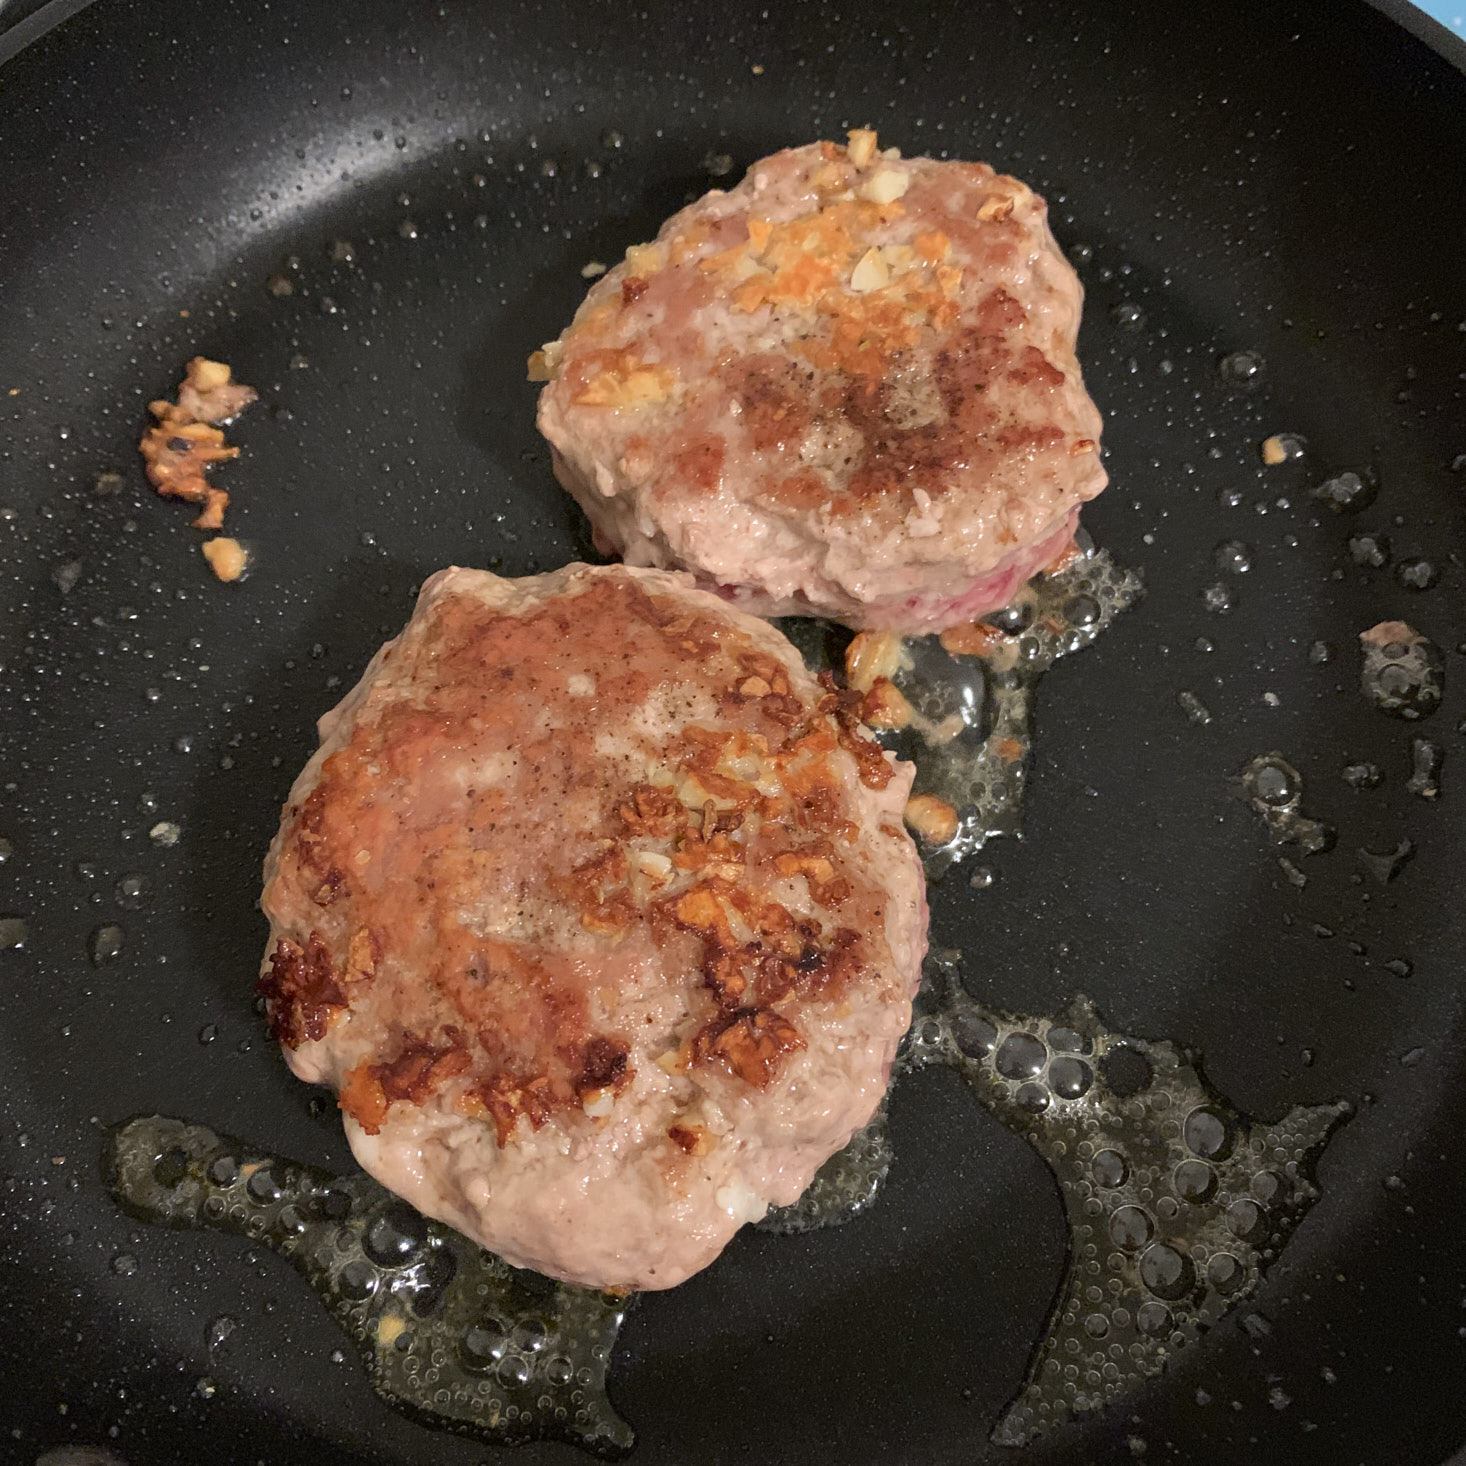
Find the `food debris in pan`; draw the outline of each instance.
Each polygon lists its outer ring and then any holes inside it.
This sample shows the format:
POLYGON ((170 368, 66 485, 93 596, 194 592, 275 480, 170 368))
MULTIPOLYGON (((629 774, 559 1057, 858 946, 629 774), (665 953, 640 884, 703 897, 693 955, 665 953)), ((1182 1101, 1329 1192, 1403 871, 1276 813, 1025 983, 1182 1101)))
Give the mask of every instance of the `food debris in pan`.
POLYGON ((1306 442, 1300 435, 1289 433, 1278 433, 1270 436, 1263 441, 1260 448, 1261 457, 1266 466, 1276 466, 1302 458, 1306 451, 1306 442))
POLYGON ((226 582, 236 581, 242 577, 248 565, 248 553, 239 541, 231 537, 218 536, 203 543, 201 550, 217 579, 226 582))
POLYGON ((193 526, 208 530, 221 530, 230 495, 209 482, 205 472, 215 463, 236 458, 241 450, 226 443, 219 425, 230 422, 258 398, 255 389, 233 381, 230 366, 199 356, 189 361, 176 403, 161 399, 148 404, 156 423, 147 429, 139 444, 149 480, 161 496, 179 498, 202 506, 193 526))
POLYGON ((133 1120, 110 1134, 105 1163, 115 1198, 134 1217, 176 1228, 202 1227, 234 1233, 272 1248, 300 1272, 355 1344, 374 1388, 389 1404, 427 1424, 506 1445, 541 1439, 562 1439, 611 1459, 630 1450, 635 1436, 606 1398, 606 1372, 627 1301, 516 1270, 438 1222, 429 1221, 362 1173, 341 1177, 269 1155, 202 1126, 155 1116, 133 1120))
POLYGON ((1360 633, 1362 658, 1361 689, 1368 701, 1381 711, 1410 722, 1428 716, 1438 708, 1443 695, 1444 661, 1438 646, 1402 620, 1381 622, 1360 633))

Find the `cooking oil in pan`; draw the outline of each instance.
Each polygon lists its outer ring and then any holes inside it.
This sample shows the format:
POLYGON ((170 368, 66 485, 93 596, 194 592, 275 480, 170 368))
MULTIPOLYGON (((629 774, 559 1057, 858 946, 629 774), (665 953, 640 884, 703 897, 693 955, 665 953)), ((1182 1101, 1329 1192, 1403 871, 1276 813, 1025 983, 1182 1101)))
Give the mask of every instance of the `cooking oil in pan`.
POLYGON ((1330 826, 1307 816, 1302 810, 1303 782, 1301 774, 1278 751, 1255 756, 1244 766, 1234 782, 1234 791, 1239 798, 1246 800, 1263 821, 1276 845, 1289 846, 1303 855, 1320 853, 1332 849, 1337 835, 1330 826))
POLYGON ((105 1163, 115 1197, 125 1210, 142 1219, 174 1227, 206 1227, 246 1236, 286 1257, 311 1286, 361 1353, 374 1389, 390 1404, 428 1424, 507 1445, 547 1438, 569 1441, 607 1459, 621 1456, 633 1446, 634 1434, 612 1409, 606 1393, 606 1372, 627 1302, 514 1269, 451 1229, 423 1217, 362 1173, 341 1177, 273 1157, 201 1126, 156 1116, 125 1123, 110 1135, 105 1163))
POLYGON ((1169 1359, 1256 1290, 1263 1274, 1317 1197, 1311 1168, 1348 1105, 1296 1106, 1274 1124, 1247 1120, 1203 1080, 1193 1060, 1170 1041, 1148 1041, 1111 1032, 1083 997, 1054 1017, 1018 1015, 988 1008, 970 999, 949 969, 934 976, 931 1012, 919 1016, 908 1039, 905 1066, 942 1064, 957 1068, 980 1103, 1031 1144, 1053 1171, 1062 1195, 1070 1237, 1065 1275, 1022 1388, 992 1432, 998 1444, 1021 1445, 1073 1416, 1113 1403, 1161 1371, 1169 1359))
MULTIPOLYGON (((907 639, 889 679, 914 714, 905 727, 878 734, 883 743, 916 766, 913 796, 928 796, 951 808, 956 829, 922 845, 927 875, 936 876, 981 848, 992 836, 1018 830, 1029 760, 1037 683, 1058 658, 1092 644, 1120 613, 1141 598, 1141 577, 1116 565, 1107 552, 1088 547, 1063 571, 1035 578, 1012 605, 990 616, 979 629, 982 655, 947 650, 958 641, 935 636, 907 639)), ((839 667, 839 632, 823 623, 788 618, 778 623, 815 671, 839 667)))

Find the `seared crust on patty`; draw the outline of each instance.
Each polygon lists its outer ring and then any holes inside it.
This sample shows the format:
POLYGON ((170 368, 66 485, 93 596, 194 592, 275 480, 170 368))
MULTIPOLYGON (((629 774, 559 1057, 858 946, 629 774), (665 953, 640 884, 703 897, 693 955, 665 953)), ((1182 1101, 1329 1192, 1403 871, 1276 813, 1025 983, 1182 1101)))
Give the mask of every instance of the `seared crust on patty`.
POLYGON ((321 723, 322 746, 295 784, 267 863, 264 908, 273 928, 260 983, 272 1028, 298 1075, 336 1088, 358 1158, 389 1186, 517 1264, 597 1286, 668 1287, 709 1262, 744 1221, 798 1197, 818 1166, 874 1112, 908 1016, 926 936, 921 871, 900 816, 912 771, 883 754, 858 723, 858 696, 816 682, 776 630, 661 572, 575 566, 521 582, 456 568, 432 577, 404 634, 381 650, 356 689, 321 723))
POLYGON ((592 288, 569 329, 531 361, 531 373, 545 379, 538 424, 555 449, 557 475, 590 516, 602 541, 632 564, 686 567, 703 583, 759 614, 824 614, 856 627, 927 632, 978 618, 1063 551, 1079 505, 1103 489, 1099 414, 1085 391, 1074 351, 1083 290, 1049 233, 1044 202, 1022 183, 981 164, 902 158, 875 150, 874 134, 853 133, 848 148, 821 142, 762 159, 732 192, 714 191, 668 220, 653 244, 637 246, 592 288))

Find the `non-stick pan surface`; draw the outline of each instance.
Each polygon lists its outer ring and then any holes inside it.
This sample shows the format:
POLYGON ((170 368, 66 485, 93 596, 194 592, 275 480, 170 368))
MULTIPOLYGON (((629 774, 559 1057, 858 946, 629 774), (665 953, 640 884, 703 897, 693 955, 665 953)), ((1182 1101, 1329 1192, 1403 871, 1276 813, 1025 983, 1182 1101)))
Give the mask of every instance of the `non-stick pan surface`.
MULTIPOLYGON (((522 362, 570 316, 588 260, 612 260, 688 197, 773 148, 869 122, 906 151, 988 159, 1038 187, 1090 291, 1080 356, 1105 413, 1112 487, 1087 516, 1096 539, 1147 577, 1148 599, 1043 684, 1025 836, 989 847, 989 890, 955 872, 932 890, 934 941, 962 949, 968 987, 994 1005, 1046 1014, 1083 990, 1117 1029, 1199 1047, 1212 1081, 1250 1114, 1345 1098, 1357 1108, 1321 1161, 1322 1197, 1256 1296, 1128 1401, 1015 1453, 987 1442, 1041 1329, 1064 1257, 1064 1225, 1050 1173, 946 1073, 916 1074, 894 1096, 895 1171, 878 1206, 850 1227, 795 1239, 745 1234, 701 1277, 634 1310, 613 1371, 613 1398, 639 1433, 636 1462, 1161 1462, 1438 1463, 1466 1438, 1466 1260, 1461 1245, 1466 1076, 1463 1071, 1466 641, 1466 79, 1446 60, 1362 3, 844 5, 232 3, 103 0, 43 37, 0 70, 0 783, 0 915, 24 918, 25 945, 0 952, 1 1458, 27 1463, 67 1442, 143 1463, 481 1463, 496 1450, 413 1425, 373 1397, 343 1338, 285 1263, 232 1238, 142 1228, 115 1209, 98 1174, 104 1127, 152 1110, 190 1117, 304 1161, 349 1167, 337 1119, 288 1076, 254 1009, 258 865, 315 720, 404 618, 424 574, 455 560, 524 575, 590 552, 578 514, 552 483, 522 362), (135 450, 145 410, 198 350, 228 361, 264 398, 236 427, 231 526, 256 552, 250 579, 227 587, 210 578, 186 512, 146 488, 135 450), (1398 616, 1447 651, 1446 703, 1420 726, 1386 718, 1359 694, 1358 632, 1398 616), (1304 774, 1304 808, 1340 832, 1334 851, 1299 859, 1299 889, 1230 780, 1251 756, 1278 749, 1304 774), (1338 468, 1375 475, 1379 497, 1354 517, 1331 514, 1309 489, 1338 468), (1413 736, 1446 750, 1439 798, 1407 791, 1413 736), (1257 444, 1278 431, 1307 437, 1304 460, 1265 469, 1257 444), (1358 859, 1406 839, 1414 856, 1384 885, 1358 859), (1359 567, 1346 543, 1360 529, 1388 536, 1391 564, 1359 567), (90 933, 112 923, 126 933, 119 958, 93 966, 90 933), (1249 387, 1217 371, 1238 350, 1266 363, 1249 387), (1340 769, 1367 760, 1385 772, 1379 788, 1350 788, 1340 769), (1216 568, 1217 544, 1250 546, 1245 575, 1216 568), (1437 583, 1411 590, 1396 567, 1423 555, 1437 583), (1202 590, 1221 581, 1235 604, 1209 611, 1202 590), (171 848, 148 837, 160 820, 182 828, 171 848), (1176 702, 1185 690, 1212 714, 1203 725, 1176 702)), ((536 1445, 518 1461, 575 1462, 571 1447, 536 1445)))

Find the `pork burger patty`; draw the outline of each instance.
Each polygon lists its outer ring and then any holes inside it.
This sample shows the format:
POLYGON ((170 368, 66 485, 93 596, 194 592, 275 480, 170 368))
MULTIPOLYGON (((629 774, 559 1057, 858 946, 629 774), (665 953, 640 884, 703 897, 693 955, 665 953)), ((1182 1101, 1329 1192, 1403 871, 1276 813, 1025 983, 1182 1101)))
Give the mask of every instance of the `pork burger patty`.
POLYGON ((872 743, 857 719, 858 696, 817 683, 779 632, 667 572, 578 565, 519 581, 455 567, 430 578, 402 635, 382 648, 354 690, 320 722, 321 746, 296 781, 266 864, 263 906, 272 930, 260 981, 271 1027, 297 1076, 335 1088, 358 1161, 389 1188, 517 1265, 591 1286, 670 1288, 712 1261, 741 1225, 799 1197, 819 1165, 873 1116, 909 1017, 927 937, 922 871, 901 817, 913 770, 872 743))
POLYGON ((731 192, 714 191, 680 212, 594 285, 567 331, 530 360, 531 377, 544 380, 537 421, 555 451, 556 475, 589 515, 601 545, 632 564, 687 568, 707 587, 762 615, 826 615, 859 629, 927 632, 970 621, 1009 602, 1018 586, 1065 552, 1080 505, 1104 488, 1099 414, 1085 390, 1074 352, 1083 289, 1049 233, 1045 202, 1022 183, 983 164, 903 158, 860 130, 845 148, 823 141, 760 160, 731 192))

